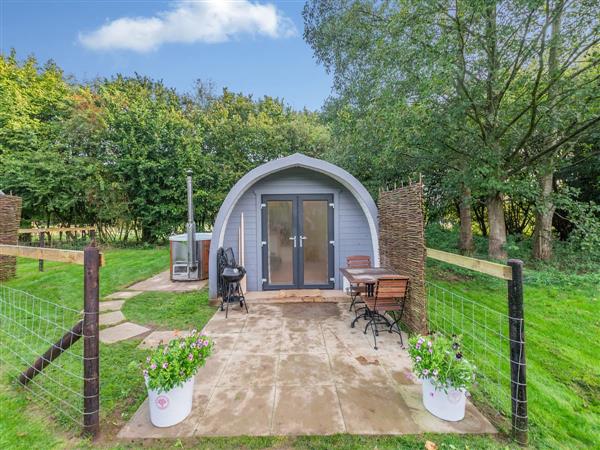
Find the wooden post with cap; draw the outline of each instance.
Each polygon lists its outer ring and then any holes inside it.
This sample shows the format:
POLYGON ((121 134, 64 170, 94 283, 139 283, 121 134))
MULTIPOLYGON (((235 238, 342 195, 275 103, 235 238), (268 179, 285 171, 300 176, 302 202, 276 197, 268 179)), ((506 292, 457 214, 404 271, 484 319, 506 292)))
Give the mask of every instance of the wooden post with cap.
POLYGON ((524 319, 523 296, 523 261, 516 259, 511 259, 506 263, 512 268, 512 279, 508 281, 508 303, 511 381, 511 405, 513 434, 519 445, 527 445, 528 437, 527 395, 526 390, 526 369, 524 319))
POLYGON ((94 243, 85 248, 84 253, 84 312, 83 327, 84 349, 84 384, 83 388, 84 400, 84 434, 96 437, 99 431, 99 410, 100 406, 99 397, 99 282, 100 252, 94 243))

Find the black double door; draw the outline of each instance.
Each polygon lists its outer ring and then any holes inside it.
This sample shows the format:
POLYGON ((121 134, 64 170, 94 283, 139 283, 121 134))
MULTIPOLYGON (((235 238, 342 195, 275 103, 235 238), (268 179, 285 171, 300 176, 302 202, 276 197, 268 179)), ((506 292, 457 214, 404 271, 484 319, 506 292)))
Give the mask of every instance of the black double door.
POLYGON ((333 194, 303 194, 301 195, 263 195, 261 200, 262 222, 262 260, 263 290, 305 288, 334 289, 334 263, 333 194))

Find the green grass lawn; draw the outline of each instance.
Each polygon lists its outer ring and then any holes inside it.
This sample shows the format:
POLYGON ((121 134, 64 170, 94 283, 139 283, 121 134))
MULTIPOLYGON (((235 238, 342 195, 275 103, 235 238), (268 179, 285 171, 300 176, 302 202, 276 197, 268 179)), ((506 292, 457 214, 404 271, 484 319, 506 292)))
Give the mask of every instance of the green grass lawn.
MULTIPOLYGON (((542 448, 594 448, 600 441, 600 329, 600 286, 594 283, 582 283, 575 285, 558 283, 554 285, 539 282, 539 274, 525 270, 524 300, 529 418, 531 427, 530 438, 534 446, 542 448)), ((472 275, 462 270, 452 270, 446 265, 439 263, 429 263, 428 279, 434 283, 505 314, 507 309, 506 283, 483 275, 472 275)), ((490 372, 490 378, 494 379, 493 366, 482 369, 490 372)), ((506 351, 509 345, 505 342, 503 347, 506 351)))
POLYGON ((208 293, 206 289, 198 293, 148 292, 141 294, 126 302, 122 310, 128 320, 158 329, 173 330, 181 330, 198 329, 210 319, 214 313, 216 308, 208 305, 208 293))
MULTIPOLYGON (((599 382, 598 356, 600 352, 599 333, 600 308, 598 287, 592 284, 549 286, 529 281, 526 285, 525 295, 529 398, 532 427, 532 446, 542 448, 574 448, 593 447, 600 437, 599 382)), ((308 449, 409 448, 422 449, 426 440, 431 440, 441 448, 503 448, 510 444, 502 438, 442 435, 384 437, 338 435, 325 437, 213 438, 179 441, 156 441, 143 444, 159 448, 295 448, 308 449)), ((102 439, 92 446, 107 448, 139 448, 141 443, 128 444, 118 443, 114 440, 118 429, 137 409, 146 395, 138 364, 147 353, 136 349, 139 339, 101 347, 101 403, 102 439)), ((14 386, 8 373, 0 373, 0 448, 79 448, 93 445, 77 437, 77 430, 59 417, 49 419, 47 413, 27 406, 27 395, 14 386)), ((184 329, 203 326, 215 309, 208 305, 206 291, 199 293, 145 293, 126 302, 123 312, 129 320, 158 329, 184 329)), ((19 260, 18 277, 6 284, 44 298, 76 308, 81 308, 83 286, 81 266, 47 263, 45 273, 37 273, 37 261, 19 260)), ((101 269, 101 292, 103 296, 164 270, 168 265, 167 249, 158 249, 114 250, 106 251, 107 266, 101 269)), ((464 277, 465 272, 451 273, 437 265, 428 268, 429 279, 442 286, 498 310, 505 308, 506 300, 504 283, 480 276, 464 277)))

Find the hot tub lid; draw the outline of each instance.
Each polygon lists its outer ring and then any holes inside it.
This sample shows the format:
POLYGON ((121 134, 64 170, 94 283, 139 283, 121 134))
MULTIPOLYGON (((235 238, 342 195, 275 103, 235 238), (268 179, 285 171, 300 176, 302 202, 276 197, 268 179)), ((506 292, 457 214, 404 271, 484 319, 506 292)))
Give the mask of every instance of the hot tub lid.
MULTIPOLYGON (((211 240, 212 238, 212 233, 204 232, 198 232, 196 233, 195 234, 195 239, 199 241, 206 240, 211 240)), ((187 240, 187 234, 176 234, 178 235, 173 235, 169 237, 170 242, 171 241, 180 242, 186 242, 187 240)))

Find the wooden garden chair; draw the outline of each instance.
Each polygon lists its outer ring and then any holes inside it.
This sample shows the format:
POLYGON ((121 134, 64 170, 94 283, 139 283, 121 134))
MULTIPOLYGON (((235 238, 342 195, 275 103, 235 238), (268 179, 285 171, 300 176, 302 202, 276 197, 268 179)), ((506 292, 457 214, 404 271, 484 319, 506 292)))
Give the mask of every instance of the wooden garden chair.
POLYGON ((408 290, 409 278, 405 276, 390 276, 380 277, 376 283, 374 297, 365 296, 364 301, 366 310, 364 316, 369 320, 364 329, 365 335, 369 326, 372 330, 374 341, 374 347, 377 351, 377 337, 379 333, 377 326, 383 324, 387 326, 387 331, 390 333, 394 332, 399 334, 401 347, 403 344, 402 334, 400 326, 408 290), (385 315, 386 313, 391 314, 392 322, 385 315))
MULTIPOLYGON (((353 269, 360 268, 372 268, 370 256, 366 255, 354 255, 346 257, 346 264, 347 268, 353 269)), ((356 303, 362 303, 361 296, 365 295, 367 291, 367 287, 365 284, 357 283, 350 283, 350 288, 351 304, 349 310, 350 312, 354 306, 355 307, 356 303)))

